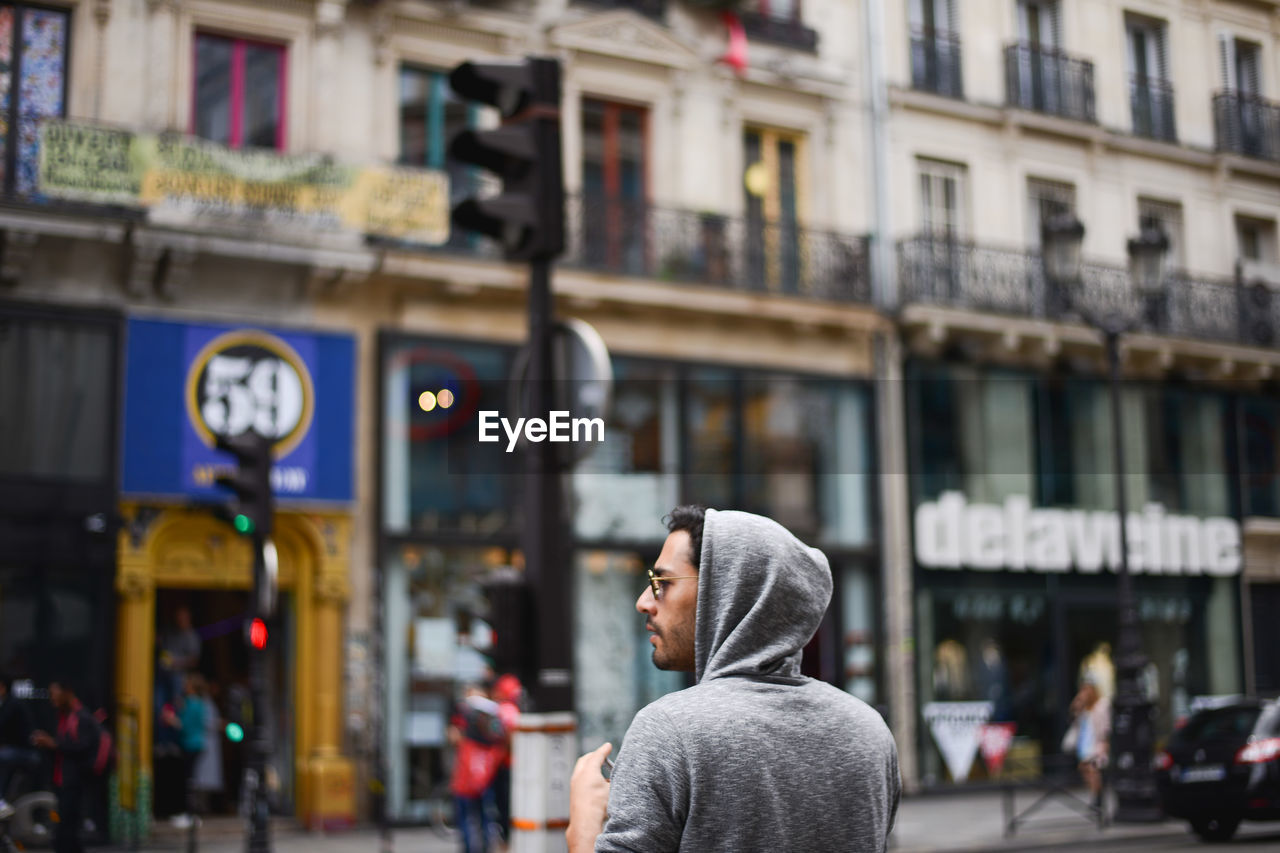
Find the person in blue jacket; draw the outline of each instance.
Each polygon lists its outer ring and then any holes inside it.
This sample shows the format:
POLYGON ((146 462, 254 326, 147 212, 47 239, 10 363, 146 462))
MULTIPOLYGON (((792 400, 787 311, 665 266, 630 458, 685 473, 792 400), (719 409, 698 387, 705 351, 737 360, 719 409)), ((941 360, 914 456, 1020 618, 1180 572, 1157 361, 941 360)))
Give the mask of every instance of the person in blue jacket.
POLYGON ((206 689, 203 677, 193 673, 185 678, 181 702, 176 712, 170 712, 164 721, 168 725, 177 729, 183 757, 184 802, 188 811, 175 816, 171 822, 179 828, 187 828, 194 819, 191 803, 192 794, 191 789, 193 772, 198 758, 205 748, 207 704, 205 697, 206 689))

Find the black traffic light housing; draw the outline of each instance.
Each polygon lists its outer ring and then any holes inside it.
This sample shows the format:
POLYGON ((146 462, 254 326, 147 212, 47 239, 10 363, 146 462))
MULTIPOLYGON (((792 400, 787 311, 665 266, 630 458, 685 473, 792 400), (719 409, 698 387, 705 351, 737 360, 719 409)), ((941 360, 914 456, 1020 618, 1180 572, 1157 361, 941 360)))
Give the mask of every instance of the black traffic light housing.
POLYGON ((530 57, 519 63, 462 63, 448 77, 453 91, 462 98, 496 107, 502 116, 503 126, 490 130, 464 129, 453 138, 448 149, 450 157, 494 172, 502 179, 502 194, 492 197, 469 197, 453 207, 451 219, 458 228, 487 235, 501 243, 508 261, 548 260, 563 252, 565 241, 563 180, 559 110, 560 96, 560 70, 558 60, 530 57))
POLYGON ((487 620, 494 634, 493 643, 489 651, 495 673, 509 673, 517 675, 523 683, 531 683, 536 639, 534 632, 534 605, 528 583, 521 572, 508 569, 492 572, 481 584, 488 604, 487 620))
POLYGON ((243 535, 251 535, 260 540, 270 537, 273 525, 274 501, 271 484, 271 471, 273 460, 273 442, 253 432, 247 432, 233 438, 217 436, 216 447, 233 455, 238 463, 237 471, 232 476, 220 476, 214 481, 220 486, 233 492, 238 498, 232 525, 243 535))

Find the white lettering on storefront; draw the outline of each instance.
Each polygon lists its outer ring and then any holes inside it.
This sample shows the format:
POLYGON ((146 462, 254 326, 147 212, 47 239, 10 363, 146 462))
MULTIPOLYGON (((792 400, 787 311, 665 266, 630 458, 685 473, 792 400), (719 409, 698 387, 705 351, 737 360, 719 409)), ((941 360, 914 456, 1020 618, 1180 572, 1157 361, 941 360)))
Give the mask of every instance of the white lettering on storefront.
MULTIPOLYGON (((1104 566, 1114 573, 1120 564, 1119 519, 1115 511, 1089 510, 1035 509, 1025 496, 1008 496, 1003 505, 969 504, 960 492, 946 492, 936 501, 924 502, 915 510, 915 544, 917 559, 925 568, 1057 572, 1099 573, 1104 566)), ((1150 574, 1232 576, 1241 570, 1241 533, 1236 521, 1221 517, 1204 518, 1167 514, 1161 505, 1152 503, 1139 512, 1129 512, 1126 521, 1130 572, 1150 574)))

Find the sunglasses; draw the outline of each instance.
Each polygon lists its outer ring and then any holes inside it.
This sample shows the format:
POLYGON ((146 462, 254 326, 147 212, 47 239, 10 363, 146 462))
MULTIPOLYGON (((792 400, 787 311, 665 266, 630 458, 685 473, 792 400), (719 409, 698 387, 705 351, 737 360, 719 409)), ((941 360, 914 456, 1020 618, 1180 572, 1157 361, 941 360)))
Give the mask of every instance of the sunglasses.
POLYGON ((663 592, 663 585, 670 582, 683 579, 697 579, 698 575, 688 576, 677 576, 673 577, 656 575, 652 569, 646 569, 651 589, 655 600, 661 600, 663 592))

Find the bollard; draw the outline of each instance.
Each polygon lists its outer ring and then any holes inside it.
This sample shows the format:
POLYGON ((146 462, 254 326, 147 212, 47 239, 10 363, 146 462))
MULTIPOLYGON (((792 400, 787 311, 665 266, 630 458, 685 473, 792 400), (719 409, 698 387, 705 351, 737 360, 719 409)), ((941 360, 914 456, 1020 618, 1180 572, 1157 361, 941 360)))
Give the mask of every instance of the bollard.
POLYGON ((562 853, 568 849, 564 833, 568 825, 569 809, 569 782, 577 751, 576 716, 569 712, 521 714, 512 741, 511 853, 562 853))

